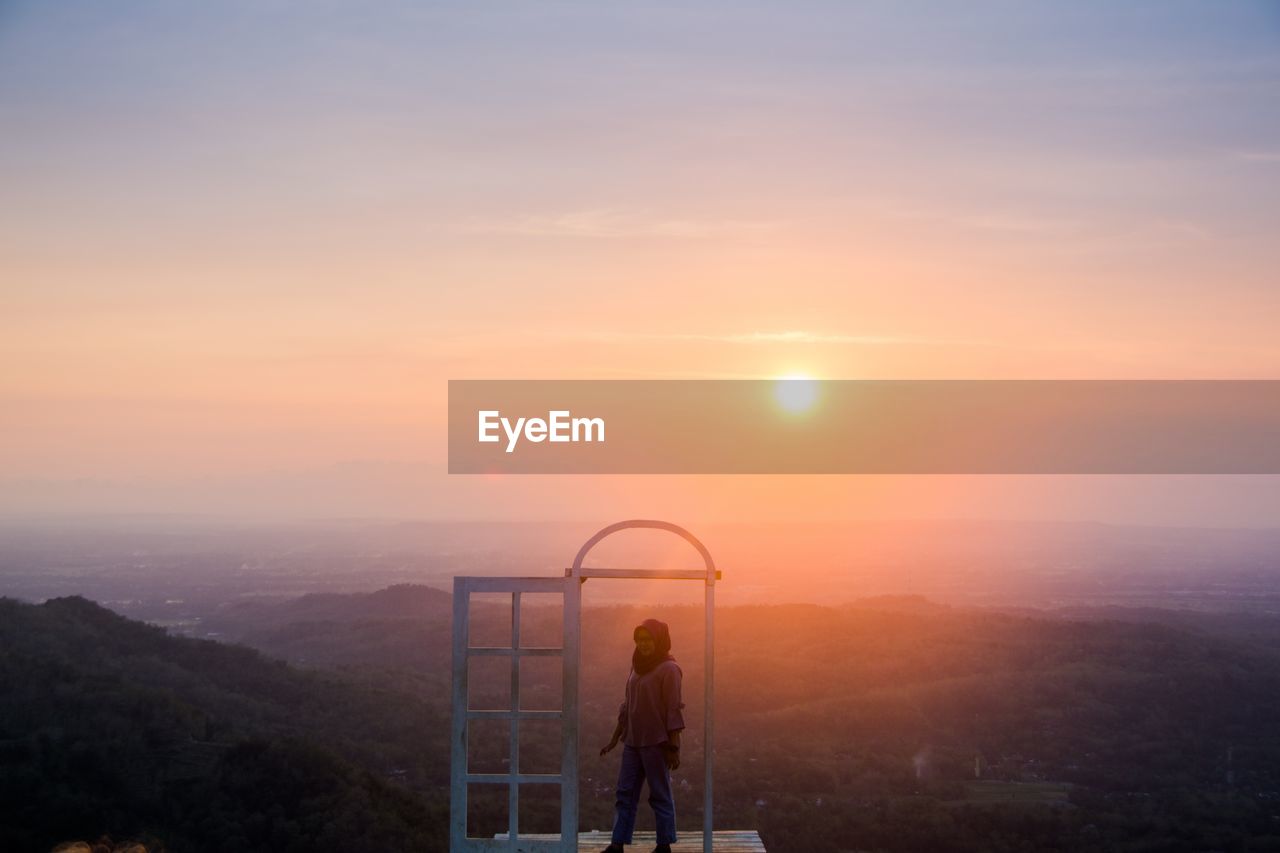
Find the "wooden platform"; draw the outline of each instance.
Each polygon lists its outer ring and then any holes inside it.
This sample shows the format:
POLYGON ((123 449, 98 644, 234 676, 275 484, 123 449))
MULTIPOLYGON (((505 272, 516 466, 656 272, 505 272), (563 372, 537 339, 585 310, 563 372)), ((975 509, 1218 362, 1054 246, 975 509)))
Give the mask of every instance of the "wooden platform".
MULTIPOLYGON (((721 830, 713 832, 713 850, 717 853, 767 853, 765 846, 756 831, 745 831, 721 830)), ((598 853, 606 848, 610 842, 610 833, 606 831, 580 832, 578 847, 579 853, 598 853)), ((671 846, 673 853, 701 853, 703 849, 703 835, 701 831, 680 833, 680 840, 671 846)), ((657 843, 655 833, 636 831, 633 836, 633 843, 627 846, 627 853, 649 853, 657 843)), ((558 835, 522 835, 519 837, 540 840, 558 840, 558 835)))

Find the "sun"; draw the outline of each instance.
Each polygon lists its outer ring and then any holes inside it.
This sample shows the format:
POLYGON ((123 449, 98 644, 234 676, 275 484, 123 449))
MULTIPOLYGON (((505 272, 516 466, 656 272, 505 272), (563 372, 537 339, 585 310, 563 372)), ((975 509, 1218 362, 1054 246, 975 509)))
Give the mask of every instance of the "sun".
POLYGON ((774 394, 775 400, 786 412, 798 414, 807 411, 813 407, 817 400, 819 391, 819 384, 817 380, 802 374, 794 374, 782 377, 775 381, 774 394))

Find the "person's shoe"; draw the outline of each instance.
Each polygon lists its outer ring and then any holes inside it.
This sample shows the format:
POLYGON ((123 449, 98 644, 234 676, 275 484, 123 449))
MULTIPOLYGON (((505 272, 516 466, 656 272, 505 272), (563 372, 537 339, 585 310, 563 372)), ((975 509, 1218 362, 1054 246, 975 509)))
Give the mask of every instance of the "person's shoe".
POLYGON ((667 843, 663 843, 654 848, 653 853, 671 853, 671 846, 667 843))
MULTIPOLYGON (((624 849, 623 845, 616 843, 610 843, 610 845, 602 850, 601 853, 624 853, 624 849)), ((669 847, 667 852, 669 853, 669 847)))

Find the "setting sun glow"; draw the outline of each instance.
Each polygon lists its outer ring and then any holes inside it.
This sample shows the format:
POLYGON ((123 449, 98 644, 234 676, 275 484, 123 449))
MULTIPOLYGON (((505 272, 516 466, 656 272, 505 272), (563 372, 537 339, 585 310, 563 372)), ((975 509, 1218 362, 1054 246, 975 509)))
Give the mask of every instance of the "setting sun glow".
POLYGON ((780 378, 775 385, 774 394, 776 400, 783 409, 790 413, 801 413, 810 410, 818 399, 818 382, 810 377, 799 375, 791 375, 780 378))

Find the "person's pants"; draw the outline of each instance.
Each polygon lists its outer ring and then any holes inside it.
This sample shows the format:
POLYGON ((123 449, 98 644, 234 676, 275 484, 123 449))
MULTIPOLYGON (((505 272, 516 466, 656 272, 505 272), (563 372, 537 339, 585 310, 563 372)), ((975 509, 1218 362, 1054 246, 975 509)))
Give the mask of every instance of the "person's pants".
POLYGON ((642 784, 647 781, 649 788, 649 804, 655 813, 657 844, 673 843, 677 840, 675 811, 664 745, 640 747, 624 746, 618 780, 615 817, 610 841, 620 844, 631 844, 642 784))

